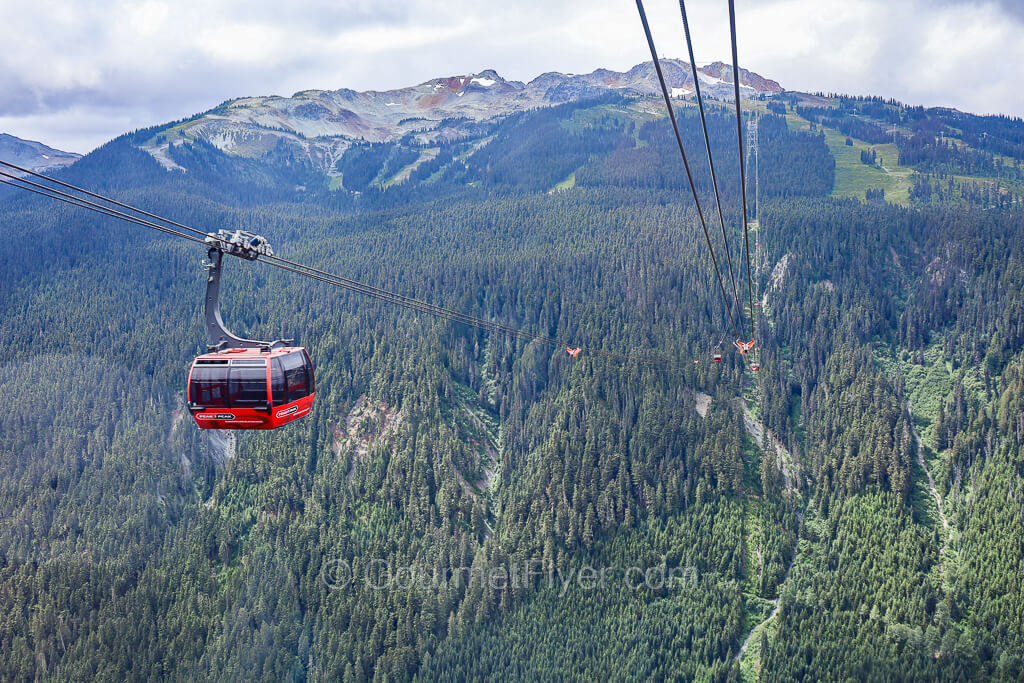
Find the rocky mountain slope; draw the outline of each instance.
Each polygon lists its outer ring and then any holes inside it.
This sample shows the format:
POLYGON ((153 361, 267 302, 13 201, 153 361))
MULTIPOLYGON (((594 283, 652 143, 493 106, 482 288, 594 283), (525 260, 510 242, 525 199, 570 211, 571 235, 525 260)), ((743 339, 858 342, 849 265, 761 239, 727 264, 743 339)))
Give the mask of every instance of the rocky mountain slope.
POLYGON ((4 133, 0 133, 0 160, 7 161, 37 171, 52 171, 69 165, 81 158, 79 154, 61 151, 38 142, 26 140, 4 133))
MULTIPOLYGON (((644 62, 623 73, 600 68, 589 74, 544 73, 527 83, 507 80, 491 69, 470 75, 438 78, 413 86, 390 91, 308 90, 289 96, 250 97, 231 100, 190 120, 157 130, 142 147, 169 168, 180 168, 168 148, 198 139, 211 143, 224 153, 256 159, 283 143, 329 173, 332 167, 352 144, 402 141, 424 144, 460 139, 480 133, 480 124, 519 112, 592 98, 610 92, 639 97, 657 97, 660 92, 652 62, 644 62)), ((698 68, 703 93, 712 98, 732 99, 733 91, 731 66, 717 62, 698 68)), ((688 63, 677 60, 664 60, 663 67, 674 97, 690 97, 695 90, 688 63)), ((778 83, 746 70, 740 69, 741 97, 757 97, 781 93, 783 89, 778 83)))

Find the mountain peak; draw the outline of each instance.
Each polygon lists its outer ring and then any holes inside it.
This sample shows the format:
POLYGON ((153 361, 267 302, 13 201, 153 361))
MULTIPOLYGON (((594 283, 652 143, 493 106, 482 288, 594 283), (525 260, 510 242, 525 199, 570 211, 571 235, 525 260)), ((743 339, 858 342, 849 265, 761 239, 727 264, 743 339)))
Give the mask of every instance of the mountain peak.
POLYGON ((495 82, 504 82, 504 79, 493 69, 487 69, 483 71, 471 76, 471 81, 477 80, 488 81, 491 83, 484 83, 484 85, 489 85, 495 82))

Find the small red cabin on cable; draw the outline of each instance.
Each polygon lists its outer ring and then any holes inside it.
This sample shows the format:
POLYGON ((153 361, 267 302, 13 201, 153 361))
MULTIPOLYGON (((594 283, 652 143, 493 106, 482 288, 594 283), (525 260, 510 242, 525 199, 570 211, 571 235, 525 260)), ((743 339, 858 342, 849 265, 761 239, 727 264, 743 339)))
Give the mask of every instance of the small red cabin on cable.
POLYGON ((723 359, 722 358, 722 354, 718 352, 715 352, 713 356, 713 361, 717 363, 721 363, 723 359))
POLYGON ((315 381, 312 362, 303 347, 284 347, 271 349, 235 348, 201 355, 194 360, 188 380, 187 405, 198 426, 203 429, 274 429, 302 417, 310 411, 315 397, 315 381))
POLYGON ((581 351, 581 347, 566 347, 567 352, 570 357, 575 358, 579 355, 581 351))

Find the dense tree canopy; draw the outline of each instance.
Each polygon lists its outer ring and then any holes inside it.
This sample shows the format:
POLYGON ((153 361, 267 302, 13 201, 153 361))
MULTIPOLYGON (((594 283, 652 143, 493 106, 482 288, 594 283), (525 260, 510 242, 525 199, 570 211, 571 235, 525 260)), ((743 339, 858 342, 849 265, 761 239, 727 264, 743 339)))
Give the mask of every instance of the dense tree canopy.
MULTIPOLYGON (((313 413, 281 431, 213 439, 196 429, 181 406, 185 372, 201 345, 202 249, 37 198, 0 191, 0 226, 8 246, 0 255, 0 390, 8 407, 0 416, 0 671, 2 679, 377 680, 614 678, 691 680, 1018 679, 1023 673, 1024 361, 1024 220, 1013 202, 984 206, 915 200, 910 208, 831 197, 837 169, 823 131, 799 132, 780 101, 760 121, 758 220, 752 254, 762 372, 753 376, 729 349, 731 332, 668 124, 618 96, 516 115, 430 149, 411 141, 351 147, 334 165, 338 187, 312 165, 277 147, 259 159, 232 157, 199 140, 172 148, 187 173, 167 171, 135 145, 153 130, 118 138, 63 172, 62 177, 205 230, 244 228, 268 236, 279 254, 393 291, 628 358, 568 357, 565 350, 486 334, 241 261, 228 262, 223 307, 232 329, 255 338, 297 337, 316 364, 318 395, 313 413), (403 182, 382 182, 415 163, 403 182)), ((940 140, 924 112, 902 110, 919 132, 898 142, 902 161, 919 167, 918 188, 951 170, 995 173, 994 154, 1020 157, 1016 123, 961 121, 967 150, 940 140)), ((713 111, 709 120, 732 245, 742 244, 734 121, 713 111)), ((834 109, 797 109, 817 124, 869 142, 894 105, 850 98, 834 109)), ((699 128, 690 112, 681 117, 687 148, 702 150, 699 128)), ((713 206, 706 166, 693 163, 705 209, 713 206)))

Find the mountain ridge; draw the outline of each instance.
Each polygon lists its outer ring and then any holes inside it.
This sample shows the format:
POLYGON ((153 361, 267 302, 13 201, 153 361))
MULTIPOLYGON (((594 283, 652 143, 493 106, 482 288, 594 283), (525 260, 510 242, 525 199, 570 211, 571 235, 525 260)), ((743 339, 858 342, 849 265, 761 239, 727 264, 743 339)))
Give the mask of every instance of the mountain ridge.
MULTIPOLYGON (((652 62, 643 62, 622 73, 602 68, 586 74, 543 73, 528 82, 504 79, 493 68, 466 75, 433 78, 417 85, 385 91, 326 90, 306 89, 287 97, 275 95, 232 99, 186 122, 160 128, 141 146, 168 169, 183 170, 169 155, 169 147, 193 139, 204 139, 225 153, 245 157, 259 156, 281 142, 300 148, 327 171, 353 143, 394 142, 409 135, 418 145, 463 138, 477 124, 495 120, 515 113, 593 98, 611 92, 637 97, 657 97, 661 94, 652 62)), ((697 68, 705 97, 733 99, 732 67, 719 61, 697 68)), ((675 97, 690 97, 695 91, 689 63, 668 58, 662 62, 667 84, 675 97)), ((785 90, 775 81, 740 68, 741 98, 778 95, 785 90)))
MULTIPOLYGON (((76 162, 82 155, 75 153, 59 150, 37 141, 27 140, 5 133, 0 133, 0 160, 16 164, 37 172, 44 172, 58 170, 76 162)), ((25 175, 14 171, 15 175, 25 175)))

